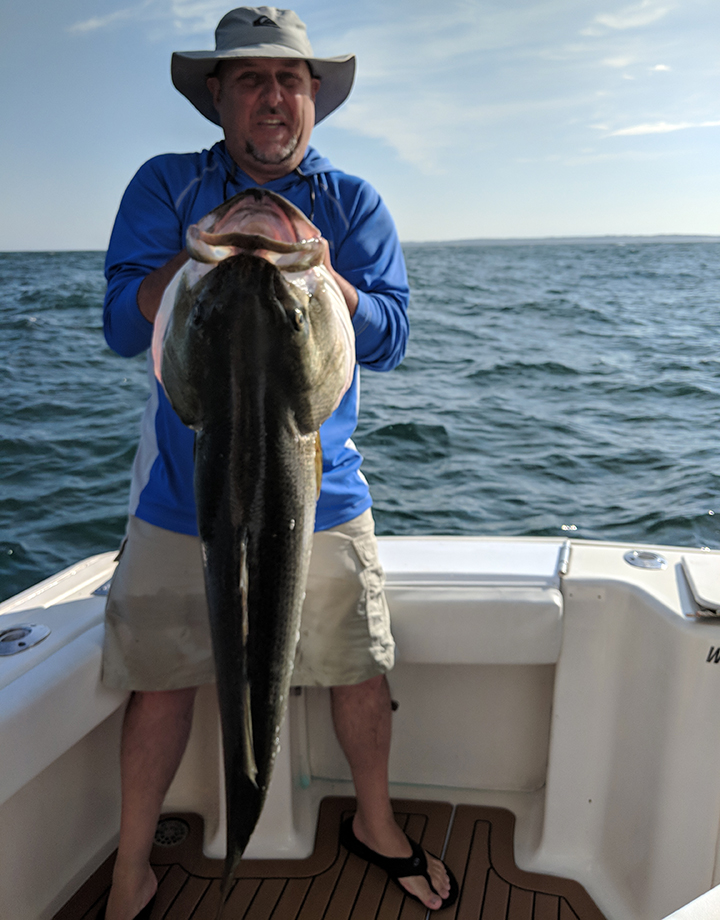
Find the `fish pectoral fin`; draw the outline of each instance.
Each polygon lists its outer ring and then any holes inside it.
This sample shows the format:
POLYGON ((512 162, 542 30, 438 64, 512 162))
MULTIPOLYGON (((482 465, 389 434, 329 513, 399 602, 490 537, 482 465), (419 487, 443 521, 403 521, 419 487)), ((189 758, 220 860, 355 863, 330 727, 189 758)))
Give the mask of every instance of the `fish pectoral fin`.
POLYGON ((243 729, 245 736, 245 747, 246 759, 245 770, 248 778, 256 789, 258 772, 255 758, 254 747, 251 707, 251 697, 250 688, 247 683, 244 689, 244 722, 243 729))
POLYGON ((321 489, 323 470, 322 445, 319 431, 315 433, 315 463, 316 479, 317 497, 319 498, 321 489))
POLYGON ((243 703, 244 715, 242 728, 244 736, 245 771, 249 780, 257 789, 257 768, 254 750, 254 745, 252 725, 251 692, 249 681, 247 677, 247 647, 249 632, 248 587, 248 538, 245 532, 239 542, 239 591, 241 606, 242 628, 242 640, 245 647, 244 662, 245 678, 243 682, 243 703))

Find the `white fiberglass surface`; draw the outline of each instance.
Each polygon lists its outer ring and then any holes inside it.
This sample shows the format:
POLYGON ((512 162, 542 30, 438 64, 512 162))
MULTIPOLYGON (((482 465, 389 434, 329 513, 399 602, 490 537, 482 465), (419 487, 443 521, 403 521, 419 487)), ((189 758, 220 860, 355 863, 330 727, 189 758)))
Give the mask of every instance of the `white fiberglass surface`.
POLYGON ((497 541, 456 538, 406 538, 380 540, 382 562, 389 584, 403 582, 440 582, 496 584, 500 583, 554 586, 558 584, 558 561, 563 542, 525 541, 497 541))

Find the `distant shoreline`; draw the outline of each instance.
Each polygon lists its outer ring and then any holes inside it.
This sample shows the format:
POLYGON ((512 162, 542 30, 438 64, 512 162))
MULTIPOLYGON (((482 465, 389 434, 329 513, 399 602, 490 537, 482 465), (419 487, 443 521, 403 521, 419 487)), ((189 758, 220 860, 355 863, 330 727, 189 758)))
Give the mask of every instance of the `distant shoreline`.
MULTIPOLYGON (((656 235, 553 236, 543 237, 485 238, 454 239, 456 240, 401 241, 402 246, 413 247, 446 246, 454 247, 467 246, 511 246, 534 245, 594 245, 603 244, 626 245, 640 245, 658 243, 720 243, 720 235, 661 234, 656 235)), ((0 250, 0 255, 35 254, 53 255, 63 253, 94 253, 105 254, 105 250, 89 249, 25 249, 21 250, 0 250)))
POLYGON ((663 235, 632 236, 624 235, 548 237, 526 238, 481 238, 438 241, 402 241, 403 246, 421 247, 428 246, 480 246, 563 245, 567 244, 582 245, 612 244, 617 245, 636 245, 658 243, 720 243, 720 236, 667 234, 663 235))

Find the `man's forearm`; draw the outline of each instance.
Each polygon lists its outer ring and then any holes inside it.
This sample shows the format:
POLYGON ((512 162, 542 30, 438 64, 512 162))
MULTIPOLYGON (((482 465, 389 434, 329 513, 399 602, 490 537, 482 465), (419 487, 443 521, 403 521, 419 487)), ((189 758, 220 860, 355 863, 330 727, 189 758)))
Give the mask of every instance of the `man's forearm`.
POLYGON ((351 317, 354 315, 358 305, 358 294, 356 288, 333 269, 331 269, 333 276, 337 283, 345 300, 351 317))
POLYGON ((338 285, 347 305, 351 318, 352 318, 357 308, 359 299, 357 291, 354 286, 335 270, 331 262, 328 243, 325 240, 324 266, 331 274, 338 285))
POLYGON ((151 324, 155 320, 162 298, 165 289, 177 272, 189 258, 188 252, 184 249, 162 266, 145 277, 140 286, 137 293, 137 303, 141 313, 151 324))

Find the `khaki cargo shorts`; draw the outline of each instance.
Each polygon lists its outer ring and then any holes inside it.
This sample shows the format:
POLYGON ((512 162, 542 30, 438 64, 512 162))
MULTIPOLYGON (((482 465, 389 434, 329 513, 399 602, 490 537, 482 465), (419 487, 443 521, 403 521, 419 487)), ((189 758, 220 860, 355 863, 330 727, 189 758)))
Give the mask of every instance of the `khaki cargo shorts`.
MULTIPOLYGON (((215 680, 199 538, 168 531, 131 516, 106 604, 102 681, 109 688, 127 690, 169 690, 209 683, 215 680)), ((334 686, 355 684, 388 671, 394 664, 394 645, 383 587, 384 575, 378 556, 372 512, 368 510, 355 519, 331 529, 315 533, 292 684, 310 686, 334 686)))

